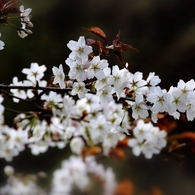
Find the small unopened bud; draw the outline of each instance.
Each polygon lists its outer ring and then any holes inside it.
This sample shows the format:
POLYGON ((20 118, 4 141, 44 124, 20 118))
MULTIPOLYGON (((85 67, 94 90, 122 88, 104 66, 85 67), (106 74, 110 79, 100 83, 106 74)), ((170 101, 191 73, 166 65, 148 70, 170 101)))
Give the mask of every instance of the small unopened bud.
POLYGON ((47 178, 47 173, 46 173, 42 171, 38 172, 37 175, 41 178, 47 178))
POLYGON ((4 173, 8 176, 10 176, 14 174, 14 168, 11 166, 6 166, 4 169, 4 173))
POLYGON ((69 80, 65 82, 67 83, 66 84, 68 88, 71 88, 73 84, 73 81, 69 80))

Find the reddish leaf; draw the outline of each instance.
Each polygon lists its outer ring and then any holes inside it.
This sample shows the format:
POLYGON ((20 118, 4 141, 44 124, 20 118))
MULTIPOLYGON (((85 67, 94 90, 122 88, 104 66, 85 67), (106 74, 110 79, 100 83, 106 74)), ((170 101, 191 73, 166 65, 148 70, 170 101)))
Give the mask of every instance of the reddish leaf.
POLYGON ((91 39, 86 39, 86 41, 88 45, 97 46, 100 48, 102 48, 103 47, 102 42, 91 39))
POLYGON ((110 49, 103 46, 103 45, 101 41, 96 41, 92 39, 88 39, 86 40, 88 45, 95 46, 97 46, 99 51, 100 56, 108 56, 110 53, 110 49))
POLYGON ((3 9, 7 10, 8 9, 12 7, 12 6, 18 2, 18 0, 12 0, 8 1, 8 2, 4 4, 3 9))
POLYGON ((120 30, 116 37, 114 41, 113 39, 113 43, 114 49, 116 49, 120 51, 120 52, 130 50, 128 49, 134 50, 138 52, 139 52, 137 49, 127 44, 121 42, 120 39, 120 30))
POLYGON ((91 32, 96 35, 100 37, 107 43, 106 35, 100 28, 96 27, 91 27, 90 29, 86 29, 90 32, 91 32))

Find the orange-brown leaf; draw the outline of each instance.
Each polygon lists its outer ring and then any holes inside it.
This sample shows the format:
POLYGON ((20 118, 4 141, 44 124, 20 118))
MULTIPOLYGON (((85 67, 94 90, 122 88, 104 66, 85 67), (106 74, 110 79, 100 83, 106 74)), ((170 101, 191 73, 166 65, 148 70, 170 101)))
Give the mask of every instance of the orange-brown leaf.
POLYGON ((85 147, 83 148, 82 153, 83 156, 94 155, 100 154, 102 151, 102 149, 101 148, 97 146, 94 146, 89 148, 85 147))
POLYGON ((117 147, 124 147, 128 146, 128 143, 129 139, 130 138, 126 137, 122 140, 118 141, 117 147))
POLYGON ((157 187, 152 187, 150 191, 149 195, 163 195, 163 194, 162 190, 157 187))
POLYGON ((91 32, 96 35, 103 39, 107 44, 106 34, 102 31, 104 30, 102 30, 98 27, 91 27, 90 29, 86 29, 90 32, 91 32))
POLYGON ((123 181, 118 184, 115 190, 115 191, 114 195, 133 195, 134 193, 134 186, 132 182, 129 180, 127 179, 123 181))
POLYGON ((110 155, 113 156, 114 156, 122 160, 124 160, 126 157, 124 150, 119 148, 114 148, 110 151, 110 155))

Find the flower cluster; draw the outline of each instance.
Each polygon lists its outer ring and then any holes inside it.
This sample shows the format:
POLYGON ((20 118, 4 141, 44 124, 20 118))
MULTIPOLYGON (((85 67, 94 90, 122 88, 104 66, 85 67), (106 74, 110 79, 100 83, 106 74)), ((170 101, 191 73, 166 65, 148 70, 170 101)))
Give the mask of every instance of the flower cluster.
MULTIPOLYGON (((46 69, 45 65, 43 65, 39 66, 38 63, 31 63, 31 65, 29 69, 28 68, 24 68, 22 71, 22 73, 27 75, 27 79, 23 81, 18 81, 18 77, 15 76, 13 79, 13 83, 9 85, 14 86, 39 86, 46 87, 47 82, 44 80, 42 80, 42 79, 44 75, 44 71, 45 73, 46 69)), ((17 89, 12 89, 10 90, 14 95, 15 96, 13 99, 14 102, 19 102, 21 97, 21 99, 24 99, 29 98, 33 98, 35 94, 31 91, 33 90, 26 90, 28 91, 17 89)))
MULTIPOLYGON (((128 103, 128 107, 132 109, 132 117, 135 119, 148 117, 151 113, 153 122, 157 122, 157 114, 161 112, 166 112, 178 120, 181 112, 186 112, 188 120, 193 120, 195 116, 195 105, 192 99, 194 96, 195 81, 191 80, 186 83, 182 80, 179 81, 177 87, 171 87, 168 91, 157 86, 161 82, 160 78, 153 73, 150 73, 146 80, 143 79, 143 75, 141 72, 131 73, 125 68, 121 69, 116 65, 112 66, 112 69, 108 67, 108 63, 107 60, 102 60, 99 56, 95 56, 91 59, 86 57, 92 52, 92 48, 86 44, 84 37, 80 37, 78 41, 69 41, 68 46, 72 51, 65 63, 70 67, 69 77, 73 83, 72 95, 78 95, 79 98, 83 98, 85 94, 89 91, 85 82, 90 81, 94 87, 93 91, 95 92, 100 99, 100 103, 104 106, 112 101, 116 95, 118 101, 121 98, 126 98, 126 102, 128 103)), ((64 75, 63 69, 61 69, 61 73, 57 73, 64 75)), ((62 79, 59 83, 63 83, 62 79)))
MULTIPOLYGON (((11 89, 13 96, 13 101, 18 102, 23 100, 29 102, 33 102, 37 107, 43 109, 42 114, 38 113, 28 113, 18 115, 15 119, 15 126, 19 129, 16 134, 20 132, 24 134, 23 145, 22 150, 26 143, 31 149, 31 152, 35 155, 46 152, 49 147, 54 147, 63 148, 69 143, 72 152, 78 155, 82 154, 82 150, 85 146, 90 147, 100 145, 104 155, 109 155, 110 150, 116 146, 118 142, 129 136, 133 125, 130 121, 131 117, 136 120, 140 117, 145 119, 151 112, 153 121, 156 121, 158 112, 168 112, 173 115, 173 110, 168 110, 169 101, 165 101, 166 105, 157 109, 154 95, 159 94, 153 92, 161 89, 157 85, 160 81, 159 77, 152 72, 145 81, 141 72, 136 72, 134 75, 124 68, 120 70, 116 64, 112 69, 108 67, 108 60, 101 60, 99 56, 94 56, 92 59, 88 57, 92 51, 92 47, 86 44, 84 37, 80 37, 78 41, 69 41, 68 46, 72 51, 66 61, 70 68, 69 75, 69 80, 64 81, 65 77, 62 65, 53 68, 54 80, 55 88, 50 89, 55 89, 58 83, 61 90, 64 90, 71 95, 64 95, 51 90, 48 94, 38 87, 44 88, 48 85, 46 81, 42 80, 46 69, 45 65, 40 66, 36 63, 32 63, 30 69, 24 68, 21 72, 27 75, 27 79, 19 82, 17 77, 13 77, 13 82, 10 86, 18 86, 18 89, 11 89), (34 91, 30 89, 26 90, 19 88, 24 86, 29 87, 35 87, 34 91), (78 95, 79 100, 75 101, 71 96, 78 95), (132 116, 129 116, 129 109, 132 109, 132 116)), ((10 161, 12 157, 17 155, 21 150, 12 143, 15 152, 9 152, 9 156, 2 154, 1 156, 10 161)), ((12 137, 12 131, 6 131, 2 124, 2 145, 7 139, 12 137)), ((153 136, 159 137, 163 131, 149 131, 150 138, 154 140, 153 136)), ((164 140, 164 145, 160 146, 159 150, 166 145, 165 136, 161 138, 164 140)), ((142 152, 147 144, 143 138, 144 143, 142 147, 142 152)), ((169 96, 169 100, 172 94, 170 89, 169 96)), ((166 90, 161 90, 163 94, 166 90)), ((152 147, 157 147, 154 143, 152 147)), ((180 83, 181 91, 183 89, 180 83)), ((175 107, 176 111, 179 108, 175 107)), ((186 98, 188 96, 186 91, 186 98)), ((157 152, 150 152, 152 154, 157 152)))
POLYGON ((94 158, 95 157, 89 156, 83 162, 83 159, 79 157, 73 156, 72 155, 69 159, 62 162, 62 167, 54 172, 53 176, 52 185, 51 195, 60 194, 68 195, 75 187, 76 188, 81 191, 86 191, 86 189, 91 190, 93 191, 93 187, 89 175, 95 175, 103 184, 103 190, 104 192, 100 194, 111 195, 113 195, 116 185, 115 176, 111 168, 107 168, 105 171, 104 167, 100 164, 97 164, 94 158))
POLYGON ((116 187, 116 183, 115 176, 112 169, 110 168, 105 169, 101 164, 98 164, 93 156, 87 156, 84 161, 81 157, 75 156, 71 156, 70 158, 62 162, 62 167, 54 171, 52 180, 51 185, 51 190, 47 191, 39 186, 37 184, 38 179, 43 179, 47 177, 47 174, 43 172, 39 172, 36 174, 29 174, 25 175, 21 174, 16 174, 12 166, 7 166, 3 169, 7 177, 8 177, 6 186, 0 188, 1 195, 12 195, 33 194, 45 195, 47 194, 52 195, 61 194, 66 195, 70 195, 74 191, 82 191, 86 192, 87 191, 91 193, 97 188, 101 194, 108 195, 113 195, 116 187), (94 181, 92 182, 91 178, 97 178, 96 185, 95 185, 94 181), (102 189, 98 186, 100 181, 102 185, 102 189))
POLYGON ((165 138, 166 136, 166 132, 164 131, 160 131, 158 127, 155 127, 151 124, 153 123, 144 123, 144 121, 143 120, 139 120, 136 127, 135 127, 133 131, 134 135, 135 138, 130 139, 128 143, 129 146, 133 148, 133 153, 135 156, 139 156, 141 153, 142 152, 145 156, 145 157, 149 159, 152 158, 153 154, 157 154, 160 153, 161 149, 165 147, 166 146, 166 142, 165 138))
POLYGON ((23 176, 20 174, 18 175, 13 172, 15 172, 12 166, 6 166, 4 169, 5 174, 8 176, 7 183, 5 186, 0 188, 0 191, 1 195, 18 195, 33 194, 46 195, 46 192, 37 185, 37 179, 38 179, 37 175, 32 174, 28 174, 24 176, 23 176))
MULTIPOLYGON (((115 147, 119 140, 124 139, 125 135, 124 133, 130 128, 128 118, 123 113, 121 105, 112 102, 106 107, 101 106, 99 99, 96 95, 87 94, 86 97, 76 102, 70 97, 66 95, 62 98, 62 96, 54 92, 50 92, 48 95, 44 94, 41 98, 44 102, 44 107, 52 110, 52 115, 49 123, 45 120, 40 120, 38 115, 29 115, 21 114, 16 117, 15 120, 18 130, 11 130, 6 126, 2 126, 2 136, 5 136, 2 140, 2 145, 6 146, 8 143, 7 136, 14 147, 15 141, 11 138, 14 131, 17 136, 17 142, 21 142, 22 149, 26 143, 31 149, 32 154, 37 155, 41 153, 46 152, 48 148, 56 146, 60 148, 64 148, 68 142, 70 145, 72 152, 79 155, 86 142, 88 146, 92 146, 102 144, 104 154, 108 154, 111 148, 115 147), (23 135, 24 139, 18 138, 23 135)), ((16 147, 13 152, 10 147, 9 157, 7 153, 1 156, 10 161, 13 156, 17 155, 20 150, 15 154, 16 147)))

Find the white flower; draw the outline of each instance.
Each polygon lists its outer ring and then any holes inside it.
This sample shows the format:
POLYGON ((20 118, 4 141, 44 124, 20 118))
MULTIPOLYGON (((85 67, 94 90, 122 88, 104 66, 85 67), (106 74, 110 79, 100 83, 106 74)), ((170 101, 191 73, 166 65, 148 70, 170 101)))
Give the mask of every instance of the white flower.
POLYGON ((78 96, 80 99, 85 97, 86 92, 87 94, 88 89, 85 88, 85 83, 83 82, 76 82, 73 84, 73 88, 71 92, 71 95, 78 95, 78 96))
POLYGON ((0 153, 0 158, 3 158, 1 157, 5 158, 5 160, 10 162, 11 160, 12 162, 13 157, 18 155, 19 153, 19 152, 14 146, 14 144, 9 141, 7 141, 2 145, 0 153))
POLYGON ((100 99, 101 105, 104 106, 108 104, 112 101, 113 101, 113 96, 111 95, 115 92, 114 91, 113 87, 107 86, 103 88, 101 88, 101 89, 97 91, 97 95, 100 99))
POLYGON ((29 142, 37 142, 41 140, 46 132, 46 129, 47 125, 45 121, 39 122, 38 120, 37 125, 36 123, 33 129, 32 127, 32 135, 29 140, 29 142))
POLYGON ((72 110, 74 105, 75 105, 75 101, 70 97, 71 96, 65 95, 63 99, 63 115, 66 116, 70 114, 72 110))
POLYGON ((99 56, 95 56, 92 60, 91 62, 90 60, 90 65, 88 69, 87 70, 87 78, 90 79, 94 77, 96 77, 98 80, 103 78, 104 77, 104 73, 103 69, 108 67, 108 63, 107 60, 100 60, 100 57, 99 56))
POLYGON ((167 95, 167 91, 166 90, 162 90, 159 86, 157 87, 152 87, 150 91, 148 95, 147 93, 147 100, 152 103, 153 103, 153 105, 151 109, 154 113, 164 112, 168 110, 169 107, 167 95))
POLYGON ((64 102, 63 101, 62 96, 61 98, 61 94, 57 94, 56 92, 50 91, 48 95, 47 94, 43 94, 41 97, 42 100, 45 100, 44 106, 47 107, 54 107, 56 106, 60 107, 60 103, 64 102))
MULTIPOLYGON (((17 99, 19 98, 26 99, 27 97, 27 95, 25 91, 20 89, 10 89, 10 90, 13 94, 15 97, 19 97, 17 98, 13 98, 13 101, 17 103, 21 100, 17 99)), ((14 86, 23 86, 24 85, 20 80, 19 82, 17 77, 14 77, 13 79, 13 83, 9 85, 14 86)))
POLYGON ((22 74, 23 73, 27 75, 27 79, 31 81, 32 83, 36 83, 36 82, 41 80, 43 78, 44 74, 44 73, 46 70, 46 66, 44 65, 39 66, 38 63, 31 63, 30 68, 25 68, 22 70, 22 74))
POLYGON ((169 114, 171 114, 175 112, 177 111, 175 110, 180 110, 178 111, 183 112, 186 110, 186 100, 187 100, 185 96, 182 95, 182 91, 177 88, 171 87, 168 92, 168 102, 170 103, 169 110, 168 109, 169 114))
POLYGON ((76 58, 80 57, 82 61, 86 61, 88 60, 88 56, 91 52, 92 54, 92 47, 87 45, 86 44, 85 38, 82 36, 80 36, 78 40, 78 42, 71 40, 67 45, 70 50, 72 50, 72 51, 69 56, 72 60, 76 60, 76 58))
POLYGON ((141 78, 143 78, 143 74, 141 72, 137 72, 134 74, 130 73, 130 77, 129 80, 130 78, 130 83, 129 88, 132 89, 136 90, 146 85, 147 83, 146 81, 141 78))
POLYGON ((65 61, 68 66, 70 67, 70 71, 69 71, 68 75, 70 79, 76 79, 78 81, 82 81, 86 80, 87 76, 86 73, 86 69, 90 66, 89 61, 84 61, 80 58, 76 58, 76 60, 73 60, 69 58, 68 57, 66 61, 65 61))
POLYGON ((104 77, 102 79, 98 79, 95 84, 95 88, 98 90, 106 86, 110 86, 114 83, 114 79, 112 75, 111 74, 111 69, 108 67, 107 67, 103 69, 104 77))
POLYGON ((48 149, 49 148, 49 144, 47 142, 43 141, 38 141, 38 142, 30 144, 28 146, 31 150, 31 152, 32 154, 37 156, 38 155, 41 153, 45 153, 48 149))
POLYGON ((5 108, 2 104, 3 100, 4 102, 4 97, 3 99, 2 95, 0 95, 0 114, 4 114, 3 113, 5 109, 5 108))
POLYGON ((139 120, 135 128, 133 129, 133 133, 137 140, 141 143, 145 140, 148 140, 150 138, 151 134, 151 128, 154 126, 150 123, 144 123, 144 121, 143 120, 139 120))
MULTIPOLYGON (((3 50, 5 45, 3 41, 0 40, 0 50, 3 50)), ((1 34, 0 32, 0 36, 1 38, 1 34)))
POLYGON ((148 114, 148 109, 149 109, 145 102, 144 103, 143 95, 139 94, 138 94, 135 99, 135 102, 130 102, 130 103, 132 106, 132 112, 133 110, 132 117, 135 119, 137 119, 139 116, 144 119, 144 118, 148 117, 149 113, 148 114))
POLYGON ((14 129, 10 129, 9 133, 10 141, 11 142, 12 142, 17 149, 19 151, 23 151, 25 148, 25 144, 29 143, 28 142, 28 132, 20 128, 16 130, 14 129))
POLYGON ((123 95, 124 95, 124 88, 128 86, 129 82, 129 80, 130 74, 128 70, 124 68, 125 69, 119 70, 119 67, 116 65, 114 65, 112 70, 114 88, 118 99, 123 95))
POLYGON ((153 87, 160 83, 161 82, 161 78, 160 80, 159 76, 155 76, 155 73, 153 72, 151 73, 149 73, 149 75, 147 79, 146 78, 147 85, 148 87, 152 87, 153 85, 153 87))
POLYGON ((133 138, 131 138, 128 142, 128 146, 132 147, 133 148, 132 151, 135 156, 139 156, 141 154, 142 150, 142 145, 137 139, 133 138))
POLYGON ((93 119, 90 120, 91 132, 92 135, 90 135, 96 139, 98 138, 99 139, 101 138, 102 141, 108 133, 109 129, 108 123, 107 122, 105 116, 101 114, 101 116, 100 114, 97 118, 93 119))
POLYGON ((83 113, 89 113, 91 108, 90 109, 90 104, 89 106, 87 99, 85 98, 83 98, 79 100, 76 102, 76 105, 72 111, 72 112, 74 115, 78 115, 79 117, 83 115, 83 113))
POLYGON ((62 64, 60 64, 59 68, 55 67, 52 68, 53 73, 55 77, 54 78, 53 84, 55 84, 59 83, 60 88, 63 89, 66 87, 64 82, 65 76, 63 70, 62 64))
POLYGON ((186 83, 182 80, 180 79, 178 83, 177 88, 179 88, 182 92, 183 94, 187 94, 191 91, 195 89, 195 81, 192 79, 186 83))
POLYGON ((188 122, 189 121, 193 121, 193 120, 195 117, 195 103, 188 103, 187 106, 186 114, 188 122))
POLYGON ((90 107, 90 111, 94 113, 95 112, 97 112, 101 110, 102 108, 100 104, 100 99, 97 95, 91 94, 86 94, 85 96, 87 100, 87 103, 90 107))
POLYGON ((111 148, 114 148, 117 144, 119 140, 123 140, 125 137, 126 136, 122 133, 116 132, 109 132, 105 137, 103 140, 103 151, 105 155, 108 155, 111 148))
POLYGON ((186 111, 186 115, 188 120, 191 121, 195 118, 195 100, 194 102, 195 95, 195 91, 190 91, 187 96, 188 100, 186 104, 187 108, 186 111))

